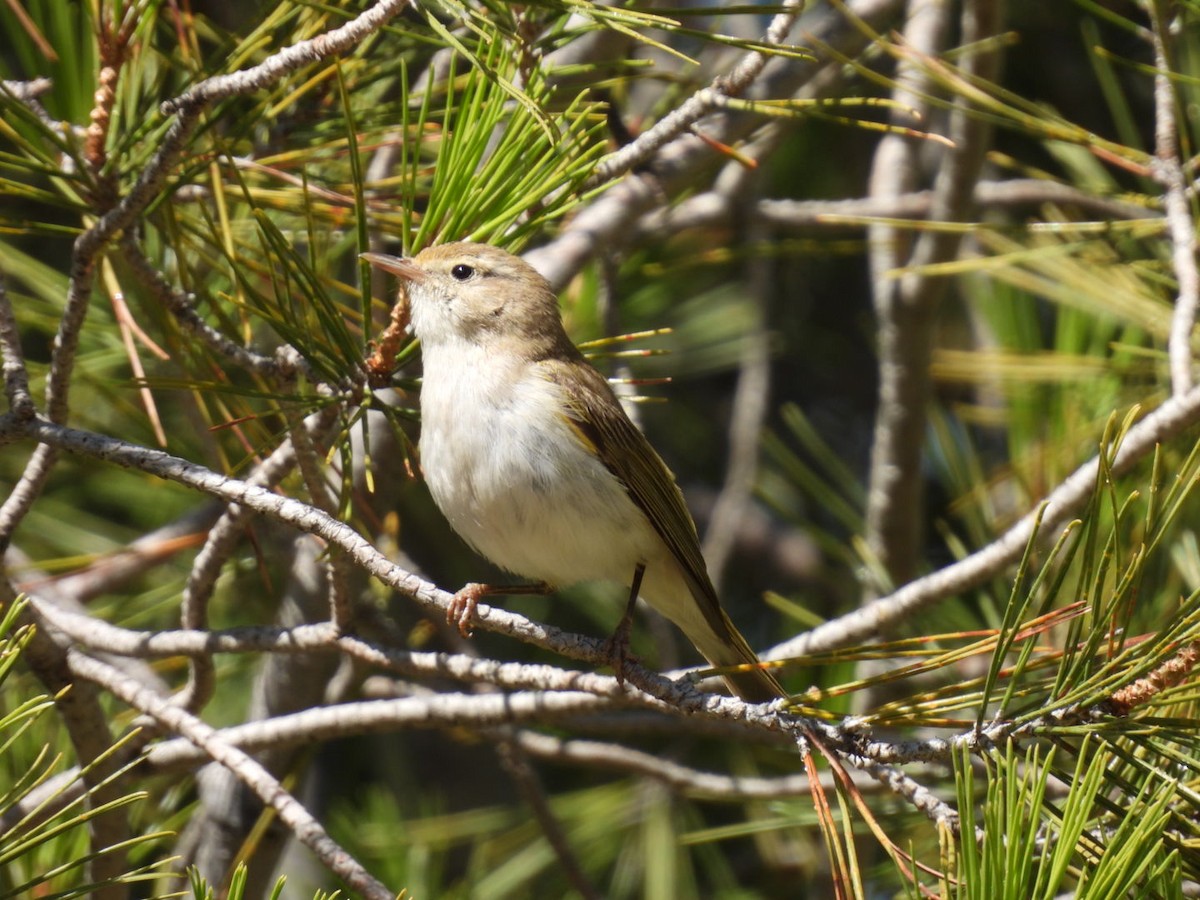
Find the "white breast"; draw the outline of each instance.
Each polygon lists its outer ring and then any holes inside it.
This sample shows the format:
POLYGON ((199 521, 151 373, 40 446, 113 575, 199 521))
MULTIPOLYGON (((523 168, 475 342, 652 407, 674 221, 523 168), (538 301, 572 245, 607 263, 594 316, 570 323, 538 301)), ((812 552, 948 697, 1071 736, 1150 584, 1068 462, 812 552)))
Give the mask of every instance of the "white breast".
POLYGON ((422 408, 421 461, 433 498, 456 531, 478 551, 498 565, 523 577, 562 587, 583 580, 604 579, 627 583, 638 563, 660 560, 665 549, 646 517, 630 499, 623 486, 580 441, 565 420, 558 386, 539 375, 535 365, 490 354, 464 342, 426 350, 422 408))

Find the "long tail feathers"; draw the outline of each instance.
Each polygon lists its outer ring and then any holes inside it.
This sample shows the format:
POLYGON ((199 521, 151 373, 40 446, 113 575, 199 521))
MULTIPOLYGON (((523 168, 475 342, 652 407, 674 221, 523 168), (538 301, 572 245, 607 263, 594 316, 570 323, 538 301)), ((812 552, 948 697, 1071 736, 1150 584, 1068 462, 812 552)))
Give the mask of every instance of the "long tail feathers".
POLYGON ((743 671, 722 673, 722 677, 736 695, 749 702, 759 703, 787 697, 787 693, 770 670, 763 668, 759 659, 725 613, 720 611, 725 633, 717 632, 704 623, 704 627, 694 627, 686 630, 687 636, 713 667, 754 666, 743 671))

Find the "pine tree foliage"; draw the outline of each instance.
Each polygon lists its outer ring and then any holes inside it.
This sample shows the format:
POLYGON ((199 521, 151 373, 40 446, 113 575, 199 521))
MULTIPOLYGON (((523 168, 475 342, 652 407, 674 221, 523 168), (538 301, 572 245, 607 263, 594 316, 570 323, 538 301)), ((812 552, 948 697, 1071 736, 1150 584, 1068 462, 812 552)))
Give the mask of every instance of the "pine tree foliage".
POLYGON ((0 419, 0 896, 211 897, 703 896, 1177 897, 1200 885, 1200 744, 1194 674, 1200 651, 1200 395, 1193 360, 1200 277, 1196 256, 1195 124, 1200 6, 1154 0, 1026 5, 989 0, 734 4, 454 1, 267 4, 20 0, 0 11, 0 337, 6 400, 0 419), (420 356, 394 285, 358 258, 365 251, 405 254, 448 240, 489 241, 526 256, 559 290, 567 329, 621 392, 686 489, 728 612, 794 695, 771 708, 720 696, 666 623, 639 617, 630 669, 618 683, 603 647, 625 599, 602 585, 496 602, 467 643, 443 621, 451 590, 498 575, 453 537, 423 491, 416 449, 420 356))

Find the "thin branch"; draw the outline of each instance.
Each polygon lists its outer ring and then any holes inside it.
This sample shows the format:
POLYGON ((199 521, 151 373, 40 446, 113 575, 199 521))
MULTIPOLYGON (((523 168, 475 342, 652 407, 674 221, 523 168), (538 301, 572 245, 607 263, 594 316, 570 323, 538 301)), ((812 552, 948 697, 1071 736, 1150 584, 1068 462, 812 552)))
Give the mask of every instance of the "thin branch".
POLYGON ((293 653, 335 649, 338 638, 336 628, 329 622, 291 626, 248 626, 217 630, 184 629, 155 631, 137 631, 120 627, 86 614, 67 611, 33 595, 29 601, 40 618, 69 637, 78 646, 93 650, 104 650, 130 658, 157 659, 181 656, 208 656, 218 653, 253 653, 276 652, 293 653))
POLYGON ((89 308, 91 295, 95 280, 97 257, 102 245, 92 239, 92 230, 80 235, 74 242, 65 307, 54 339, 50 368, 45 390, 46 415, 52 422, 66 422, 69 392, 81 332, 89 308))
MULTIPOLYGON (((237 504, 230 504, 209 531, 204 544, 194 561, 182 594, 180 616, 183 629, 199 629, 207 624, 207 606, 221 571, 236 547, 253 512, 237 504)), ((211 661, 202 655, 196 655, 190 661, 188 683, 176 701, 191 712, 203 707, 211 696, 215 684, 211 661)), ((268 489, 276 487, 295 465, 296 459, 292 441, 287 440, 259 465, 247 483, 268 489)), ((315 434, 323 434, 335 423, 338 413, 337 407, 329 406, 309 416, 302 427, 311 430, 315 434)))
POLYGON ((22 470, 22 474, 0 506, 0 551, 6 549, 12 540, 14 533, 40 495, 45 481, 57 458, 56 449, 40 443, 33 451, 22 470))
POLYGON ((496 751, 502 767, 512 778, 538 822, 547 841, 554 851, 559 866, 575 889, 584 900, 598 900, 602 896, 587 876, 571 846, 561 822, 551 807, 540 779, 528 760, 522 746, 513 736, 514 729, 503 729, 503 738, 497 742, 496 751))
MULTIPOLYGON (((567 717, 610 707, 610 700, 585 693, 530 691, 479 695, 439 694, 338 704, 224 728, 216 734, 223 743, 251 752, 290 746, 315 744, 344 736, 393 732, 404 729, 449 728, 468 727, 478 729, 531 722, 554 722, 567 717)), ((149 748, 146 754, 147 763, 155 769, 172 770, 185 765, 208 761, 208 754, 189 740, 164 741, 149 748)))
MULTIPOLYGON (((946 37, 951 4, 945 0, 916 0, 910 4, 903 34, 904 43, 914 52, 898 61, 892 95, 893 107, 889 119, 896 126, 914 120, 924 122, 929 119, 932 76, 918 59, 937 56, 943 48, 946 37)), ((899 132, 889 132, 882 137, 874 155, 868 191, 870 200, 886 202, 912 192, 920 177, 921 148, 918 142, 899 132)), ((877 308, 882 304, 880 293, 889 294, 883 300, 896 301, 891 296, 899 285, 887 278, 887 273, 903 264, 910 252, 908 232, 896 230, 890 222, 870 226, 871 253, 870 258, 877 308)))
MULTIPOLYGON (((11 415, 20 420, 28 420, 37 413, 28 384, 28 375, 20 342, 19 330, 5 281, 0 274, 0 359, 3 367, 4 385, 11 415)), ((40 493, 41 478, 39 474, 49 469, 53 462, 54 452, 50 447, 38 446, 31 456, 20 479, 0 506, 0 558, 9 545, 17 527, 27 514, 40 493), (29 478, 24 474, 31 471, 35 473, 29 478)))
MULTIPOLYGON (((122 766, 123 757, 110 753, 114 742, 107 715, 100 703, 99 693, 93 686, 76 684, 69 666, 69 652, 57 643, 49 630, 35 626, 33 635, 22 654, 35 675, 53 697, 56 709, 65 727, 78 763, 84 771, 84 781, 90 789, 89 805, 99 807, 123 797, 126 779, 115 775, 122 766)), ((90 880, 101 882, 116 878, 126 870, 124 854, 105 850, 120 846, 129 839, 131 832, 126 811, 119 806, 91 818, 88 823, 92 857, 87 867, 90 880)), ((127 891, 121 884, 111 884, 95 889, 94 896, 100 900, 123 900, 127 891)), ((7 577, 0 579, 0 606, 7 609, 15 599, 15 593, 7 577)), ((21 618, 36 624, 36 615, 27 607, 21 618)))
MULTIPOLYGON (((1157 218, 1162 214, 1154 209, 1116 198, 1100 196, 1067 184, 1043 179, 1019 178, 999 181, 980 180, 973 183, 971 205, 987 209, 1009 209, 1050 204, 1071 206, 1105 219, 1142 219, 1157 218)), ((928 218, 934 209, 935 191, 926 190, 899 194, 891 197, 822 201, 766 200, 759 203, 759 211, 775 227, 802 227, 815 224, 835 225, 846 224, 863 224, 861 220, 873 218, 928 218)))
MULTIPOLYGON (((285 413, 289 423, 289 430, 297 464, 313 505, 334 518, 337 514, 337 506, 330 494, 323 469, 323 461, 315 448, 311 428, 317 427, 318 421, 305 422, 296 410, 288 409, 285 413)), ((347 628, 351 618, 351 603, 348 595, 350 580, 346 559, 337 548, 331 548, 324 565, 327 574, 330 618, 340 628, 347 628)), ((336 407, 329 407, 332 412, 337 413, 336 407)))
MULTIPOLYGON (((865 527, 866 546, 892 585, 908 582, 915 573, 923 534, 923 490, 919 460, 924 441, 925 414, 930 386, 929 362, 932 352, 933 314, 944 290, 944 279, 898 280, 889 275, 910 261, 914 233, 885 220, 868 225, 872 301, 876 317, 879 382, 869 469, 865 527)), ((894 106, 890 118, 894 125, 911 116, 921 122, 928 118, 931 75, 916 59, 939 55, 946 38, 950 8, 948 0, 919 0, 911 4, 902 39, 915 53, 899 60, 892 96, 894 106)), ((892 131, 881 139, 874 155, 868 189, 870 198, 887 201, 912 191, 920 177, 921 154, 916 140, 892 131)), ((868 599, 889 586, 873 580, 864 585, 868 599)))
POLYGON ((585 740, 569 740, 521 729, 515 737, 522 749, 531 755, 548 762, 586 766, 642 775, 659 781, 692 797, 725 802, 738 802, 754 799, 775 799, 792 796, 805 796, 810 791, 806 774, 772 778, 727 775, 701 771, 619 744, 585 740))
POLYGON ((1200 273, 1196 258, 1196 226, 1188 198, 1188 184, 1180 157, 1177 123, 1177 100, 1174 88, 1169 48, 1170 36, 1167 10, 1162 0, 1156 0, 1149 4, 1156 69, 1154 89, 1156 153, 1152 172, 1165 189, 1164 204, 1172 250, 1172 262, 1179 289, 1169 336, 1168 345, 1172 390, 1176 395, 1188 392, 1193 384, 1191 341, 1200 300, 1200 273))
POLYGON ((199 719, 126 678, 118 670, 72 649, 68 654, 69 667, 76 675, 102 687, 130 706, 153 718, 163 726, 181 735, 205 755, 228 769, 252 789, 263 802, 271 806, 300 842, 310 849, 327 868, 344 879, 350 887, 371 900, 394 900, 395 894, 375 878, 329 836, 319 822, 259 764, 244 752, 221 738, 215 730, 199 719))
MULTIPOLYGON (((948 284, 945 278, 926 275, 922 268, 954 257, 962 235, 955 231, 924 231, 916 237, 885 222, 870 228, 873 302, 878 320, 879 390, 868 480, 865 535, 867 544, 893 585, 909 582, 917 572, 924 532, 923 483, 919 476, 931 383, 930 366, 935 315, 948 284), (907 266, 908 273, 897 279, 890 273, 907 266)), ((948 130, 954 149, 947 152, 937 173, 931 217, 941 221, 967 221, 974 185, 981 167, 989 131, 986 123, 970 115, 963 98, 955 98, 948 130)), ((922 65, 911 60, 937 56, 942 48, 950 5, 942 0, 929 0, 915 6, 904 35, 913 52, 901 60, 895 99, 899 107, 912 107, 924 118, 929 76, 922 65)), ((873 196, 895 197, 911 189, 917 176, 917 155, 914 143, 891 133, 882 140, 874 162, 871 191, 873 196)), ((997 31, 1000 23, 999 4, 988 0, 964 4, 962 41, 966 46, 982 44, 997 31)), ((977 46, 961 63, 967 74, 990 80, 998 64, 999 52, 977 46)), ((867 595, 876 595, 888 585, 867 584, 867 595)))
POLYGON ((19 330, 7 289, 7 280, 0 271, 0 358, 2 365, 5 394, 12 414, 20 418, 32 417, 36 410, 29 387, 28 375, 20 342, 19 330))
POLYGON ((179 325, 191 336, 197 339, 215 353, 240 368, 263 375, 275 381, 285 381, 292 375, 287 360, 267 357, 244 348, 207 323, 195 309, 193 297, 176 289, 142 252, 133 233, 126 233, 120 245, 125 260, 143 287, 152 293, 159 302, 172 313, 179 325))
MULTIPOLYGON (((336 647, 360 662, 411 676, 449 678, 470 684, 486 684, 509 690, 537 690, 587 693, 623 701, 631 698, 614 677, 542 664, 517 663, 475 657, 471 655, 407 651, 391 647, 382 647, 352 636, 339 636, 336 640, 336 647)), ((643 679, 652 674, 643 670, 637 676, 643 679)))
POLYGON ((176 98, 163 102, 163 114, 175 114, 182 118, 193 117, 204 107, 224 99, 255 92, 312 63, 351 50, 410 6, 415 6, 411 0, 380 0, 374 6, 343 25, 310 39, 300 41, 272 55, 258 65, 206 79, 176 98))
POLYGON ((952 763, 956 753, 964 749, 976 755, 1002 747, 1009 741, 1026 739, 1059 728, 1069 728, 1114 719, 1109 703, 1091 707, 1072 704, 1049 709, 1042 715, 1018 722, 1006 719, 948 736, 921 740, 891 741, 874 740, 862 731, 856 720, 849 719, 838 725, 805 721, 805 725, 820 734, 821 739, 858 765, 862 760, 893 767, 912 763, 952 763))
MULTIPOLYGON (((624 178, 578 212, 553 241, 524 255, 558 290, 564 286, 599 252, 616 252, 637 237, 635 222, 651 209, 664 205, 680 190, 693 184, 697 177, 713 164, 712 146, 687 130, 659 149, 654 161, 654 178, 624 178)), ((858 23, 863 20, 877 30, 886 28, 904 11, 904 0, 851 0, 846 5, 850 14, 822 5, 805 15, 803 39, 811 36, 813 43, 835 47, 842 56, 855 56, 871 42, 858 23)), ((841 61, 823 57, 815 67, 768 64, 753 85, 768 96, 782 96, 807 92, 815 96, 833 89, 838 79, 829 75, 843 71, 841 61)), ((750 133, 759 123, 756 117, 718 113, 708 118, 705 132, 727 145, 750 133)))
MULTIPOLYGON (((804 229, 816 227, 864 227, 879 219, 928 220, 934 205, 934 191, 920 190, 891 196, 820 200, 763 199, 756 205, 756 215, 775 229, 804 229)), ((974 186, 972 205, 984 209, 1009 209, 1052 204, 1072 206, 1105 220, 1139 220, 1158 219, 1162 215, 1158 210, 1120 199, 1099 196, 1062 183, 1040 179, 1012 179, 1003 181, 978 181, 974 186)), ((708 227, 727 222, 738 198, 725 192, 712 190, 687 199, 669 208, 652 212, 638 222, 638 235, 643 238, 676 234, 683 229, 708 227)))
POLYGON ((931 821, 949 828, 953 834, 958 834, 960 829, 960 818, 956 809, 941 799, 932 791, 901 770, 894 767, 860 759, 851 762, 857 769, 871 776, 893 793, 903 798, 931 821))
MULTIPOLYGON (((332 622, 289 626, 251 626, 219 630, 182 629, 145 632, 122 628, 80 612, 73 612, 33 596, 29 600, 38 617, 82 647, 142 660, 182 656, 207 659, 218 653, 284 653, 341 652, 362 663, 411 676, 429 678, 448 678, 472 684, 489 684, 507 689, 584 692, 617 699, 628 698, 614 677, 544 665, 497 661, 460 654, 410 651, 372 644, 358 637, 342 635, 332 622)), ((642 671, 641 678, 654 677, 652 672, 642 671)))
MULTIPOLYGON (((1040 521, 1041 534, 1055 534, 1090 497, 1095 487, 1099 463, 1098 455, 1077 468, 1034 510, 1028 513, 995 541, 957 562, 911 582, 891 594, 785 642, 759 655, 766 659, 779 659, 819 652, 866 640, 885 628, 941 600, 972 589, 1019 560, 1040 521)), ((1131 427, 1116 452, 1110 470, 1119 477, 1154 452, 1158 444, 1168 441, 1200 421, 1200 388, 1172 397, 1131 427)))
MULTIPOLYGON (((703 117, 714 110, 717 97, 738 97, 761 75, 769 57, 767 53, 755 49, 744 55, 729 73, 718 77, 707 87, 693 94, 641 135, 600 162, 586 183, 585 188, 602 185, 646 163, 664 146, 691 129, 703 117)), ((762 43, 769 46, 781 46, 786 39, 804 5, 802 0, 784 0, 782 11, 776 14, 766 29, 762 43)))

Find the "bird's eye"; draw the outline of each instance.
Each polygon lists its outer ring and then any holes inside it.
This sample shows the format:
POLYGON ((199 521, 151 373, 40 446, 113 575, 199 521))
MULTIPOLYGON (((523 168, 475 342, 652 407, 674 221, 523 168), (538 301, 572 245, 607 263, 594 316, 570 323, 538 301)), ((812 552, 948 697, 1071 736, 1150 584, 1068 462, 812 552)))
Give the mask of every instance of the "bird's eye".
POLYGON ((461 282, 469 279, 475 274, 475 270, 472 266, 465 264, 458 264, 452 267, 450 273, 453 278, 461 282))

